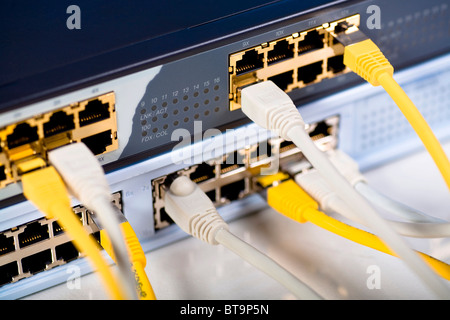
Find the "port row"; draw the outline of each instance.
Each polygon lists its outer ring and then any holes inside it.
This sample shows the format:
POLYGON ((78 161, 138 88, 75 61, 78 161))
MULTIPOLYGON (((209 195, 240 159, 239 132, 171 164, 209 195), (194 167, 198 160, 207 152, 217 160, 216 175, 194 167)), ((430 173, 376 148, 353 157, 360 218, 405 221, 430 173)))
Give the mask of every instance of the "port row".
POLYGON ((229 58, 229 107, 232 111, 240 108, 240 90, 249 85, 262 81, 270 80, 277 84, 280 88, 287 92, 320 82, 324 79, 331 78, 350 71, 343 63, 344 47, 336 41, 332 34, 336 27, 343 23, 359 26, 359 14, 358 15, 339 20, 304 31, 300 32, 231 54, 229 58))
MULTIPOLYGON (((156 231, 163 229, 174 223, 167 214, 165 210, 164 198, 166 187, 165 183, 170 179, 171 175, 185 175, 198 184, 201 189, 205 192, 217 207, 224 205, 261 191, 257 179, 260 175, 263 168, 273 168, 274 163, 278 165, 276 169, 281 171, 292 164, 306 161, 301 152, 291 141, 286 141, 280 138, 273 138, 224 155, 218 158, 188 167, 170 174, 153 179, 151 183, 153 196, 154 226, 156 231)), ((311 125, 308 130, 311 137, 322 151, 326 151, 337 147, 337 137, 339 122, 339 116, 334 116, 311 125)))
MULTIPOLYGON (((43 218, 0 232, 0 286, 10 283, 14 283, 22 279, 28 278, 36 274, 67 263, 81 257, 80 253, 75 247, 69 237, 58 223, 56 219, 50 219, 43 218)), ((87 209, 84 206, 80 205, 73 208, 74 213, 78 216, 84 227, 88 233, 93 235, 95 239, 99 240, 97 225, 93 222, 87 209)), ((121 192, 117 192, 113 194, 113 203, 122 211, 122 203, 121 192)))
POLYGON ((47 162, 47 151, 74 142, 84 142, 96 156, 97 155, 114 150, 118 148, 116 115, 115 106, 115 96, 113 92, 71 104, 53 111, 38 115, 22 121, 0 128, 0 188, 20 180, 20 176, 27 172, 46 166, 47 162))

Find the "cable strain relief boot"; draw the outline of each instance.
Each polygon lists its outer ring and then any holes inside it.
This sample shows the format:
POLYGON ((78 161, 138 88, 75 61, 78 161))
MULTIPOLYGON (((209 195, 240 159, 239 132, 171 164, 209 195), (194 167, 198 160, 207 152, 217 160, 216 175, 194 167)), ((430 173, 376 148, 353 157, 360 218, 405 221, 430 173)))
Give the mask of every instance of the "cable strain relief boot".
POLYGON ((216 235, 219 230, 222 229, 228 230, 228 225, 224 221, 218 214, 215 208, 211 208, 205 212, 196 215, 191 218, 190 223, 190 234, 195 237, 209 244, 216 245, 219 243, 216 240, 216 235))
POLYGON ((264 81, 242 89, 241 100, 242 110, 253 122, 266 129, 274 132, 286 140, 291 140, 287 134, 291 128, 299 126, 305 127, 304 121, 291 99, 287 94, 271 81, 264 81))
POLYGON ((335 194, 328 185, 321 175, 317 170, 313 169, 305 173, 295 175, 295 180, 298 185, 304 190, 314 199, 318 202, 321 209, 325 211, 332 209, 329 205, 329 200, 333 198, 335 194))
POLYGON ((368 39, 357 43, 346 46, 344 53, 344 64, 350 68, 354 72, 370 83, 374 86, 379 86, 380 84, 378 78, 381 74, 386 73, 393 77, 394 70, 392 66, 380 50, 372 40, 368 39))
POLYGON ((303 217, 304 212, 310 209, 318 209, 318 203, 313 199, 292 180, 283 182, 275 187, 270 187, 267 191, 267 202, 273 209, 290 218, 301 223, 304 223, 308 221, 303 217))
POLYGON ((185 232, 197 238, 210 244, 217 245, 218 243, 215 239, 216 233, 221 229, 228 229, 228 226, 218 213, 213 203, 208 197, 198 186, 198 185, 185 176, 180 176, 174 180, 165 194, 165 210, 175 223, 185 232))
POLYGON ((360 172, 358 163, 347 154, 341 150, 337 149, 333 150, 329 150, 328 155, 330 160, 336 168, 346 179, 353 187, 360 182, 368 183, 366 177, 360 172))

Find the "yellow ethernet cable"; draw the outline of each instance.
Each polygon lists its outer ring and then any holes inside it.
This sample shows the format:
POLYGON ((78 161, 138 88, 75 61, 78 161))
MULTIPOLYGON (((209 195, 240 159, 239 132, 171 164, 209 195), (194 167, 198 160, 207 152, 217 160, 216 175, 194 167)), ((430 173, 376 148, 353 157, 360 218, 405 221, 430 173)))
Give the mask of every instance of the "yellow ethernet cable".
POLYGON ((122 288, 116 284, 118 284, 117 280, 112 273, 112 271, 100 253, 100 248, 90 235, 86 232, 81 223, 74 213, 70 205, 70 198, 63 181, 57 172, 53 167, 48 167, 25 174, 22 178, 23 192, 26 198, 36 206, 49 219, 54 218, 58 219, 58 223, 63 227, 65 231, 71 238, 76 248, 87 257, 101 277, 103 281, 108 294, 114 299, 120 300, 124 299, 125 295, 122 288))
MULTIPOLYGON (((132 227, 128 221, 123 221, 120 225, 125 241, 127 245, 128 251, 132 265, 132 270, 135 276, 136 284, 136 289, 139 300, 157 300, 150 282, 145 271, 146 261, 145 254, 135 233, 132 227)), ((100 244, 115 262, 116 258, 114 252, 113 245, 106 231, 103 228, 100 232, 100 244)))
MULTIPOLYGON (((319 204, 292 180, 287 180, 267 189, 267 202, 273 209, 295 221, 301 223, 310 222, 324 229, 354 242, 393 256, 399 257, 383 243, 377 236, 363 230, 348 225, 327 215, 319 210, 319 204)), ((421 252, 417 252, 422 259, 440 276, 445 279, 450 281, 450 265, 447 264, 435 258, 421 252)))
POLYGON ((450 162, 441 145, 426 121, 411 100, 396 81, 393 77, 394 69, 373 41, 369 39, 358 29, 353 26, 347 30, 335 35, 336 39, 342 43, 345 47, 344 54, 344 64, 357 74, 374 86, 381 85, 397 105, 416 133, 419 137, 438 168, 448 187, 450 190, 450 162))
POLYGON ((389 225, 366 199, 356 191, 346 178, 339 172, 330 160, 315 144, 305 129, 306 125, 293 101, 285 92, 275 85, 272 81, 268 80, 244 88, 241 93, 241 99, 242 111, 254 122, 263 128, 268 129, 285 139, 293 142, 302 152, 305 157, 330 185, 337 195, 359 215, 364 223, 368 226, 403 260, 440 299, 448 299, 450 295, 450 289, 426 263, 409 246, 389 225))

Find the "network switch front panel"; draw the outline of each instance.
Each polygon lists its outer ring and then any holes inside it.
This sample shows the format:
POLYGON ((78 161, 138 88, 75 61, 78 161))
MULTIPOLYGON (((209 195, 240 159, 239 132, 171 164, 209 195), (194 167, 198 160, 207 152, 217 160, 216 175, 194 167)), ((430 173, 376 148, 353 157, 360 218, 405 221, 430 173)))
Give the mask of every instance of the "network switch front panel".
MULTIPOLYGON (((163 189, 164 178, 175 173, 189 175, 207 192, 228 220, 240 216, 233 208, 238 202, 250 211, 261 204, 253 201, 259 190, 254 178, 259 170, 271 164, 277 153, 283 159, 301 159, 301 151, 274 136, 246 136, 247 128, 255 128, 240 110, 240 89, 260 81, 272 80, 288 93, 302 111, 318 144, 327 148, 343 148, 358 159, 363 167, 375 165, 414 149, 415 143, 404 143, 411 135, 396 135, 373 142, 368 131, 375 118, 361 127, 356 124, 364 119, 373 91, 364 91, 366 100, 357 95, 353 98, 332 95, 361 83, 358 77, 345 68, 342 61, 343 48, 330 34, 343 23, 357 26, 376 42, 397 69, 402 70, 450 51, 450 37, 448 33, 450 9, 445 1, 435 0, 428 2, 412 1, 407 8, 389 1, 316 1, 307 5, 287 0, 249 3, 247 8, 218 15, 215 19, 205 18, 165 32, 144 35, 127 43, 122 35, 117 35, 123 42, 101 48, 95 54, 82 51, 79 57, 35 74, 19 73, 21 80, 6 71, 0 81, 0 158, 0 203, 2 214, 0 222, 5 248, 1 253, 5 258, 13 255, 11 239, 20 247, 18 237, 22 230, 37 230, 36 242, 40 237, 39 226, 50 225, 22 196, 20 175, 47 166, 47 152, 62 145, 84 141, 105 168, 113 190, 121 191, 123 210, 147 250, 162 246, 183 236, 164 213, 163 189), (195 153, 210 142, 207 130, 214 130, 214 136, 231 137, 232 143, 224 147, 221 154, 196 161, 195 153), (383 14, 380 28, 371 28, 367 21, 373 16, 369 6, 377 6, 383 14), (189 152, 184 163, 175 163, 172 151, 181 145, 189 152)), ((81 265, 88 270, 82 259, 59 259, 52 243, 44 268, 25 270, 20 259, 2 260, 0 267, 8 269, 0 291, 0 297, 18 297, 49 286, 64 278, 57 264, 81 265)), ((81 3, 82 12, 92 13, 93 4, 81 3)), ((31 257, 42 250, 30 250, 41 245, 32 243, 28 249, 31 257)), ((442 126, 438 136, 446 136, 448 131, 442 126)), ((55 238, 51 231, 44 231, 44 237, 55 238)), ((428 69, 429 80, 437 70, 428 69)), ((74 207, 83 205, 75 202, 74 207)))
POLYGON ((23 120, 0 129, 0 188, 19 181, 22 174, 47 166, 47 152, 59 147, 72 143, 84 142, 96 156, 117 149, 117 126, 114 93, 108 93, 93 98, 71 104, 64 107, 23 120))

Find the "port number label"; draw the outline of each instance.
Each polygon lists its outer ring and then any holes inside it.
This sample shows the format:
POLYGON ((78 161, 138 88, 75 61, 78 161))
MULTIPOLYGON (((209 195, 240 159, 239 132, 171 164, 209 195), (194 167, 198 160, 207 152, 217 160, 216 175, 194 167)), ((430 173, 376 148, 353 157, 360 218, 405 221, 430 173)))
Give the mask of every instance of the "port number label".
POLYGON ((311 20, 308 22, 309 26, 313 26, 317 24, 317 20, 316 19, 312 19, 314 20, 311 20))
POLYGON ((242 47, 248 47, 250 45, 249 41, 245 41, 242 43, 242 47))

